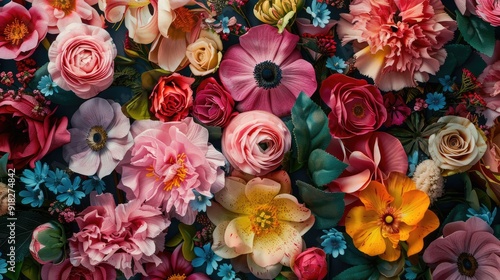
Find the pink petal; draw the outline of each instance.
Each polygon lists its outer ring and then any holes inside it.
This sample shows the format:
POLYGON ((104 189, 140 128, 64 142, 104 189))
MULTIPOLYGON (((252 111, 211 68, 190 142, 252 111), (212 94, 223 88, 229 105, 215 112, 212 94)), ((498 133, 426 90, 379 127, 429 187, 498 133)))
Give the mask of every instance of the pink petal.
POLYGON ((239 254, 246 254, 251 253, 254 244, 254 240, 255 234, 252 230, 251 222, 248 216, 241 216, 229 222, 225 231, 224 236, 224 240, 227 246, 234 249, 235 252, 239 254))
POLYGON ((81 153, 72 155, 70 160, 69 167, 71 170, 82 175, 91 176, 95 174, 99 166, 99 153, 92 151, 90 148, 85 151, 81 153))

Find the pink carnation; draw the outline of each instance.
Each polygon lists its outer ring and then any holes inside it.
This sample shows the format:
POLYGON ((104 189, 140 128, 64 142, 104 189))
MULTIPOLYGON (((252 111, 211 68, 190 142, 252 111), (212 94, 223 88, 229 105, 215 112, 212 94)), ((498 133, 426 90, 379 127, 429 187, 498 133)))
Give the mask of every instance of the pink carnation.
POLYGON ((343 44, 354 41, 356 63, 355 65, 361 73, 374 79, 376 85, 383 91, 398 90, 403 88, 417 86, 416 82, 426 82, 429 78, 429 74, 435 74, 444 62, 447 54, 443 48, 444 44, 453 38, 457 25, 447 14, 442 3, 438 0, 354 0, 350 6, 350 13, 342 13, 337 30, 343 44))
POLYGON ((496 0, 476 0, 477 3, 476 10, 477 15, 485 21, 496 27, 500 25, 500 3, 496 0))
POLYGON ((194 189, 200 194, 209 197, 224 187, 224 172, 218 167, 224 165, 224 156, 208 143, 208 130, 195 122, 189 117, 181 121, 164 123, 159 121, 144 120, 134 122, 131 129, 135 142, 120 164, 118 170, 123 175, 118 187, 126 192, 128 200, 137 198, 144 200, 146 204, 161 208, 161 210, 172 215, 187 224, 193 224, 197 211, 189 206, 189 202, 195 199, 194 189))
POLYGON ((137 273, 146 274, 143 267, 143 263, 155 262, 158 266, 162 261, 155 254, 163 249, 165 237, 164 230, 171 224, 162 214, 160 210, 149 205, 143 205, 141 200, 132 200, 127 203, 116 206, 112 194, 95 195, 95 192, 91 197, 91 205, 81 212, 76 221, 80 229, 69 239, 71 265, 84 267, 91 271, 96 271, 96 266, 102 264, 108 264, 123 272, 127 279, 137 273))

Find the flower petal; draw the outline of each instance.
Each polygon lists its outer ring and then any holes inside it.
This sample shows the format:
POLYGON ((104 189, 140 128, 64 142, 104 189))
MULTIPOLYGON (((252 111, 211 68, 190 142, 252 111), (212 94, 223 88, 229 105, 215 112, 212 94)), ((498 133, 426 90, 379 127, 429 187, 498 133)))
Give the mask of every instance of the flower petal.
POLYGON ((366 211, 364 206, 360 206, 358 207, 354 207, 347 215, 345 219, 346 232, 351 236, 356 247, 361 251, 371 256, 380 255, 386 251, 386 245, 379 226, 377 225, 378 223, 379 215, 374 211, 366 211))
POLYGON ((429 206, 430 202, 429 196, 425 193, 419 190, 413 190, 407 192, 403 194, 400 210, 401 216, 401 221, 409 225, 416 225, 424 216, 429 206))
POLYGON ((247 255, 247 263, 251 273, 254 275, 259 279, 274 279, 280 272, 282 268, 282 266, 280 263, 273 265, 265 267, 260 266, 255 263, 251 255, 247 255))
POLYGON ((283 259, 285 253, 284 244, 285 242, 273 231, 265 233, 255 236, 253 247, 253 251, 250 255, 255 263, 260 266, 264 267, 277 264, 283 259))
POLYGON ((415 182, 404 174, 397 172, 391 172, 388 178, 385 182, 385 184, 389 193, 394 199, 392 203, 393 207, 399 208, 402 204, 403 194, 411 190, 415 190, 416 188, 415 182))
POLYGON ((246 184, 244 180, 234 177, 227 177, 226 180, 225 186, 222 190, 215 194, 215 200, 221 204, 224 208, 230 211, 241 214, 247 214, 248 209, 249 201, 245 194, 245 188, 246 184))
POLYGON ((311 217, 311 212, 304 204, 299 204, 297 200, 294 196, 287 194, 280 194, 274 198, 271 204, 276 207, 277 207, 277 211, 278 219, 281 220, 296 222, 301 222, 305 221, 311 217))
POLYGON ((277 182, 270 179, 264 178, 262 179, 257 177, 247 182, 245 189, 245 194, 249 201, 256 204, 266 204, 272 201, 274 197, 278 194, 282 186, 277 182))
POLYGON ((427 210, 424 215, 424 216, 417 225, 417 226, 414 230, 410 232, 410 235, 407 241, 408 247, 407 255, 410 256, 420 252, 423 248, 424 242, 423 238, 425 237, 439 227, 439 220, 435 213, 429 210, 427 210))
POLYGON ((234 249, 237 254, 246 254, 251 253, 254 245, 254 238, 255 234, 252 230, 252 225, 250 220, 248 216, 241 216, 229 222, 225 231, 224 236, 224 241, 227 246, 234 249))
POLYGON ((361 201, 365 206, 367 211, 374 211, 381 212, 385 210, 388 206, 394 199, 387 191, 384 185, 376 181, 371 181, 367 187, 362 191, 360 192, 359 197, 361 201))

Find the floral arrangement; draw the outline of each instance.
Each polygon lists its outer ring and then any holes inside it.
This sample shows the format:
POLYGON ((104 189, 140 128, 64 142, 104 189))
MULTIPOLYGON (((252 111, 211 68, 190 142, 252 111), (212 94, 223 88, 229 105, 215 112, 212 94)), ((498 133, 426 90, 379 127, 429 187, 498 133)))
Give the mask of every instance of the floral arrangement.
POLYGON ((1 2, 0 11, 0 279, 58 280, 63 279, 291 279, 497 279, 500 274, 500 217, 496 216, 500 200, 500 65, 500 2, 491 0, 251 0, 162 1, 150 0, 18 0, 1 2))

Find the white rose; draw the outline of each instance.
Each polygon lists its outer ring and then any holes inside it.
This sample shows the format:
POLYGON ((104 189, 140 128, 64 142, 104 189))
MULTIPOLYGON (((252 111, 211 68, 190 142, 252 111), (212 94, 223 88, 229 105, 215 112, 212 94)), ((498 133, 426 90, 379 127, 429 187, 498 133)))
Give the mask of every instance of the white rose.
POLYGON ((430 156, 435 163, 443 172, 443 176, 447 176, 466 171, 479 161, 485 153, 487 146, 484 133, 480 130, 471 122, 466 118, 455 116, 443 116, 437 122, 443 122, 447 124, 437 133, 430 136, 428 141, 429 143, 428 147, 430 156))
POLYGON ((190 63, 189 67, 194 75, 200 76, 204 76, 211 73, 215 72, 217 68, 218 68, 222 58, 222 53, 221 51, 223 48, 222 42, 218 34, 212 31, 202 30, 198 39, 193 43, 188 46, 186 51, 186 55, 190 63))

